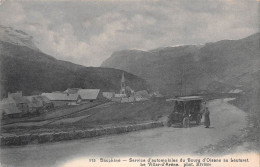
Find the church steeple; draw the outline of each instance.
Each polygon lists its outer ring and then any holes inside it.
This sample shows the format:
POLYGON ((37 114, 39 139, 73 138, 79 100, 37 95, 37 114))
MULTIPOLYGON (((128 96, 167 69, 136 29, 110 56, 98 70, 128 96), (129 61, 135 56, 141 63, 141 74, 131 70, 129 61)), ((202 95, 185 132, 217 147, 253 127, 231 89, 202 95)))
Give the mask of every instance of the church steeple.
POLYGON ((122 74, 121 82, 125 82, 124 71, 122 74))
POLYGON ((120 94, 126 94, 126 86, 125 82, 124 71, 122 74, 121 83, 121 87, 120 94))

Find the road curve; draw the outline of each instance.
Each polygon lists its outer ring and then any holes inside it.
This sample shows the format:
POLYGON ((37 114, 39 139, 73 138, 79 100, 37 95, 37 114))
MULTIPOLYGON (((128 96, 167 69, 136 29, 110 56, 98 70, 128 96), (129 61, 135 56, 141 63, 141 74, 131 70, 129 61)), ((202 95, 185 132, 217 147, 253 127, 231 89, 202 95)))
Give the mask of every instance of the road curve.
POLYGON ((191 154, 203 147, 211 144, 215 144, 231 135, 239 134, 241 129, 246 126, 246 114, 236 107, 228 103, 227 100, 219 99, 210 102, 209 106, 211 122, 211 128, 207 129, 202 125, 189 128, 180 128, 166 127, 128 133, 126 134, 109 136, 92 139, 86 139, 56 143, 51 143, 39 145, 33 145, 20 147, 2 148, 1 151, 1 163, 11 166, 34 167, 52 167, 61 166, 76 159, 91 156, 106 157, 129 156, 151 156, 174 155, 191 154))

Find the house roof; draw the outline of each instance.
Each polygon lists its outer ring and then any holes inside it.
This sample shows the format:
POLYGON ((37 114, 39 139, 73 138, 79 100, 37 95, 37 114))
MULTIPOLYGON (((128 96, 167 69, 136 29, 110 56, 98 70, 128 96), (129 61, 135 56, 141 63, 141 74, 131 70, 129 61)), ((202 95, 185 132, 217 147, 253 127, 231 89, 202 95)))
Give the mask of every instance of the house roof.
POLYGON ((129 91, 133 91, 130 86, 126 86, 126 90, 129 91))
POLYGON ((123 97, 127 97, 127 95, 125 94, 115 94, 114 97, 122 98, 123 97))
POLYGON ((79 93, 77 92, 81 89, 79 88, 69 88, 63 92, 66 92, 64 93, 74 94, 79 93))
POLYGON ((103 97, 111 99, 109 98, 112 98, 115 94, 115 92, 102 92, 103 97))
POLYGON ((163 97, 163 96, 159 91, 155 91, 157 92, 152 93, 152 96, 157 97, 163 97))
POLYGON ((14 100, 16 104, 17 103, 28 103, 28 100, 23 96, 11 96, 7 98, 10 100, 14 100))
POLYGON ((79 95, 77 94, 62 93, 58 93, 52 92, 54 93, 43 93, 40 95, 47 97, 49 100, 54 101, 76 101, 78 99, 79 95))
POLYGON ((115 94, 115 92, 102 92, 102 94, 115 94))
POLYGON ((135 98, 136 97, 149 98, 150 98, 150 96, 146 90, 140 90, 142 91, 138 91, 134 93, 135 98))
POLYGON ((83 100, 92 100, 97 99, 98 95, 100 91, 100 89, 80 89, 78 92, 78 93, 83 100))
POLYGON ((2 102, 0 104, 0 109, 1 115, 3 112, 8 115, 12 114, 21 113, 22 111, 18 109, 14 103, 10 103, 2 102))
POLYGON ((45 96, 39 96, 37 97, 41 98, 42 101, 46 103, 51 103, 51 101, 45 96))
POLYGON ((43 107, 45 103, 50 103, 50 101, 46 96, 36 95, 34 96, 26 96, 26 97, 29 102, 28 106, 29 105, 31 107, 43 107))
POLYGON ((31 107, 42 107, 43 105, 43 99, 42 101, 41 96, 26 96, 26 97, 30 103, 28 105, 31 107))
POLYGON ((1 102, 0 101, 0 105, 6 103, 15 103, 15 101, 11 98, 3 98, 1 102))

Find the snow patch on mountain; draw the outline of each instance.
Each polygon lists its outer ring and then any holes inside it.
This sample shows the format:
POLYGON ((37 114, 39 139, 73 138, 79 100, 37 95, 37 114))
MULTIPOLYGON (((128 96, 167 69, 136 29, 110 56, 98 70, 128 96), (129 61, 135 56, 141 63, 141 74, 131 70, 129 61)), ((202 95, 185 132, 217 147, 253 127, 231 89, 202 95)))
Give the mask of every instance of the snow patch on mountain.
POLYGON ((17 45, 24 46, 25 46, 34 50, 40 51, 39 50, 36 45, 35 45, 33 41, 33 37, 24 32, 20 30, 17 30, 11 27, 8 27, 0 25, 0 41, 1 41, 17 45))

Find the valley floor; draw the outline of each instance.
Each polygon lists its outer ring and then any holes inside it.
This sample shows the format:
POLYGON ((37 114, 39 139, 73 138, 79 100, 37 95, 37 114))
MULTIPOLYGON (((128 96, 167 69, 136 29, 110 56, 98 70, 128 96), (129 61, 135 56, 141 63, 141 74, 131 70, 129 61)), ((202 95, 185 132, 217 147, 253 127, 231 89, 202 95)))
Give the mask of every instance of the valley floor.
POLYGON ((210 145, 214 145, 229 138, 234 135, 241 135, 244 133, 240 130, 247 126, 246 118, 247 114, 238 108, 232 105, 225 100, 219 99, 209 102, 209 108, 211 112, 211 128, 207 129, 203 125, 195 126, 188 128, 180 128, 166 127, 147 130, 128 133, 120 135, 106 136, 101 138, 87 139, 55 143, 51 143, 39 145, 27 145, 29 146, 2 148, 1 151, 1 163, 4 165, 28 167, 33 166, 45 167, 63 166, 68 163, 72 163, 76 160, 92 156, 102 157, 137 156, 159 156, 172 155, 197 154, 197 151, 210 145))

